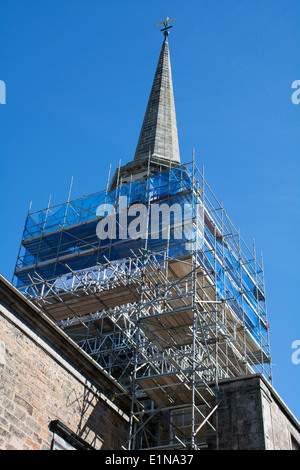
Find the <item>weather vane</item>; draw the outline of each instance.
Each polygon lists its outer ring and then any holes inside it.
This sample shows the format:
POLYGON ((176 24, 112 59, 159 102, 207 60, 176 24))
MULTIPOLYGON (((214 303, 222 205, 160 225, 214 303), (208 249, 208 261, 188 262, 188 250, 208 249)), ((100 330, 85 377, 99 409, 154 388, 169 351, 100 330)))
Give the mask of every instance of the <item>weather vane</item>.
POLYGON ((171 21, 175 21, 175 19, 170 20, 168 17, 167 17, 165 21, 162 22, 155 25, 155 26, 159 26, 164 25, 164 28, 160 30, 164 33, 165 40, 168 41, 169 29, 173 27, 168 25, 171 21))

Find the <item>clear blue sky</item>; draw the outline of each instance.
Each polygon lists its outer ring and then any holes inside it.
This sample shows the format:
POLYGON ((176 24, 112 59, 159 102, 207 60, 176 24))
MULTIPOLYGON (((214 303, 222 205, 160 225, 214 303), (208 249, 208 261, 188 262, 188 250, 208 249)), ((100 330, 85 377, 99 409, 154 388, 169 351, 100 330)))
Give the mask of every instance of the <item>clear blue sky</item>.
POLYGON ((292 342, 300 339, 300 258, 299 253, 300 177, 300 105, 293 105, 291 83, 300 79, 300 0, 113 0, 0 0, 0 79, 6 82, 6 104, 0 106, 1 198, 1 245, 0 272, 11 281, 29 203, 36 210, 45 208, 51 193, 53 205, 66 201, 70 179, 74 178, 72 198, 105 189, 109 162, 115 170, 121 157, 123 164, 132 161, 162 42, 162 33, 153 25, 169 16, 176 19, 169 38, 181 157, 183 163, 190 161, 194 146, 198 167, 204 165, 206 179, 249 246, 255 237, 257 253, 263 250, 269 320, 271 327, 271 350, 273 361, 274 387, 295 415, 300 419, 300 365, 292 364, 292 342))

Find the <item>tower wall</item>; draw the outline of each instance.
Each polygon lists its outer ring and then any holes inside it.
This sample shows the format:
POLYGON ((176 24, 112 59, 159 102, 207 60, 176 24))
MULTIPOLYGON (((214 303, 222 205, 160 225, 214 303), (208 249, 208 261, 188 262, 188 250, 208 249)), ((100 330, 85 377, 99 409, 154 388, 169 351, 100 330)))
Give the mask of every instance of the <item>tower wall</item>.
MULTIPOLYGON (((0 450, 50 450, 54 443, 61 440, 64 433, 55 429, 54 423, 58 420, 66 428, 72 437, 69 442, 73 446, 79 445, 78 449, 89 449, 89 445, 95 449, 120 449, 128 434, 128 415, 110 400, 115 387, 103 374, 99 368, 88 361, 73 343, 68 342, 61 332, 50 323, 22 296, 17 295, 13 287, 1 277, 0 285, 0 450)), ((68 443, 63 436, 64 446, 68 443)))

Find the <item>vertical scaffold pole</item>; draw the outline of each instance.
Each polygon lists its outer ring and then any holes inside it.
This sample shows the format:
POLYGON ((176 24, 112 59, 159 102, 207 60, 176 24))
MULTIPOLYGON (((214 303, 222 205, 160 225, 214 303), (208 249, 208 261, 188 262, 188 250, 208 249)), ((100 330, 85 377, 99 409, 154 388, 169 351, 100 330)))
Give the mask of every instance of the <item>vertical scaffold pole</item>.
MULTIPOLYGON (((264 268, 263 253, 261 250, 261 262, 262 276, 263 292, 265 300, 264 299, 265 309, 265 318, 266 322, 268 321, 267 318, 267 305, 265 293, 265 285, 264 268)), ((267 337, 268 353, 270 361, 269 370, 269 379, 271 384, 273 383, 272 366, 270 351, 270 343, 269 330, 269 326, 267 329, 267 337)))
POLYGON ((255 239, 253 239, 253 253, 254 259, 255 275, 255 279, 256 293, 255 297, 257 308, 257 314, 259 321, 258 320, 259 326, 259 333, 260 355, 261 362, 260 367, 261 367, 261 371, 264 371, 263 354, 263 349, 261 325, 260 317, 259 298, 258 280, 257 271, 256 252, 255 239))
POLYGON ((244 363, 244 374, 247 375, 247 363, 248 365, 247 356, 246 334, 246 322, 245 317, 244 298, 243 275, 243 271, 242 273, 243 268, 242 257, 241 242, 240 229, 238 229, 238 254, 239 258, 238 260, 239 272, 238 272, 240 284, 240 306, 242 310, 243 332, 243 349, 244 359, 243 357, 244 363))
POLYGON ((73 182, 73 177, 72 175, 69 187, 68 195, 67 199, 65 212, 64 215, 63 223, 62 226, 63 224, 63 228, 66 220, 68 208, 70 200, 71 193, 73 182))
POLYGON ((18 265, 21 260, 20 256, 21 254, 22 247, 22 243, 24 236, 24 235, 28 220, 32 205, 32 200, 29 205, 28 212, 27 211, 27 216, 24 229, 23 228, 23 232, 21 242, 19 247, 17 259, 15 265, 15 267, 12 278, 12 284, 14 283, 15 275, 15 273, 17 269, 18 265))
MULTIPOLYGON (((193 450, 196 449, 196 432, 195 409, 195 380, 196 356, 195 358, 196 350, 196 336, 197 326, 196 328, 197 317, 196 304, 197 284, 196 254, 194 249, 192 252, 192 278, 191 280, 193 284, 192 305, 193 315, 192 338, 192 409, 191 416, 192 414, 191 433, 191 447, 193 450)), ((194 160, 195 154, 193 148, 192 175, 192 228, 193 226, 193 220, 195 207, 194 206, 194 179, 195 167, 194 160)), ((193 229, 192 231, 192 237, 193 235, 193 229)), ((196 245, 194 243, 194 248, 196 245)))

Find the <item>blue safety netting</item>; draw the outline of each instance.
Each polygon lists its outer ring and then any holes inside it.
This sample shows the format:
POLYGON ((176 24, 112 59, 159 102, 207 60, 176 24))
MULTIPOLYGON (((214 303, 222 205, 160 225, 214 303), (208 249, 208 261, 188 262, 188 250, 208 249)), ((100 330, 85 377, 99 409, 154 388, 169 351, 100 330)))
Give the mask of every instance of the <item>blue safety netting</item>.
MULTIPOLYGON (((55 208, 50 208, 29 215, 26 221, 23 238, 24 252, 20 268, 17 273, 18 286, 31 284, 32 275, 35 271, 44 279, 52 279, 66 274, 69 268, 75 271, 95 266, 98 262, 105 263, 107 258, 112 261, 129 257, 134 253, 139 254, 146 242, 142 239, 119 239, 119 226, 116 227, 116 235, 114 240, 108 239, 99 240, 97 233, 97 225, 100 219, 112 209, 119 213, 125 209, 121 204, 126 203, 127 208, 136 203, 147 205, 166 200, 171 204, 178 204, 182 207, 188 203, 192 208, 186 217, 197 221, 196 226, 193 222, 178 240, 174 235, 174 228, 171 228, 170 239, 147 237, 147 249, 156 252, 163 252, 168 248, 169 256, 182 257, 194 251, 201 252, 205 237, 207 244, 216 250, 216 257, 211 249, 205 250, 205 255, 201 254, 203 264, 216 282, 219 300, 226 299, 239 318, 244 322, 258 340, 260 327, 266 328, 260 320, 264 314, 263 307, 257 297, 258 290, 256 281, 236 254, 223 243, 216 242, 209 230, 204 228, 203 215, 195 202, 193 191, 193 180, 191 171, 185 167, 179 167, 168 171, 159 173, 147 178, 123 184, 114 190, 101 192, 69 202, 55 208), (60 262, 55 261, 60 258, 60 262)), ((165 222, 161 217, 158 227, 161 234, 165 222)), ((171 227, 174 222, 170 213, 170 221, 171 227)), ((148 228, 150 233, 151 223, 148 228)))
MULTIPOLYGON (((142 204, 149 207, 154 203, 167 201, 169 205, 176 204, 183 208, 182 216, 192 220, 193 216, 198 210, 194 204, 192 189, 192 173, 185 167, 179 167, 170 171, 159 173, 147 178, 125 184, 111 191, 106 191, 72 201, 55 208, 51 208, 29 215, 26 221, 22 245, 26 248, 22 258, 22 264, 16 274, 21 284, 30 284, 30 277, 34 271, 39 272, 42 278, 49 279, 67 272, 66 265, 75 270, 92 266, 99 262, 105 262, 105 258, 116 260, 129 256, 134 252, 138 253, 145 245, 145 241, 138 239, 120 239, 119 225, 117 225, 114 239, 99 239, 97 235, 97 224, 110 210, 114 210, 118 214, 134 204, 142 204), (195 207, 191 210, 185 213, 185 206, 195 207), (59 257, 63 262, 56 262, 59 257), (121 205, 126 204, 127 208, 121 205)), ((171 230, 167 241, 161 235, 166 223, 162 216, 158 222, 159 238, 151 237, 152 226, 150 221, 147 243, 147 249, 158 252, 166 250, 167 246, 171 256, 182 256, 189 253, 196 248, 195 243, 200 242, 199 229, 195 230, 191 222, 184 230, 179 240, 174 229, 174 213, 169 213, 171 230)), ((127 221, 130 227, 130 216, 127 221)))
POLYGON ((29 215, 26 221, 23 237, 25 239, 44 233, 94 219, 97 217, 97 208, 106 204, 118 205, 118 201, 121 196, 126 196, 128 201, 128 205, 138 202, 145 204, 150 200, 156 200, 181 193, 192 188, 192 176, 190 170, 185 167, 179 167, 168 171, 159 173, 147 178, 136 181, 123 184, 114 190, 101 192, 66 203, 60 206, 43 210, 29 215))
POLYGON ((260 334, 260 327, 266 331, 266 325, 261 320, 264 315, 264 311, 263 306, 257 296, 257 286, 256 281, 251 274, 247 271, 247 267, 243 263, 228 247, 218 242, 214 243, 213 237, 206 229, 205 237, 211 247, 215 247, 219 261, 212 251, 207 250, 205 254, 205 264, 207 269, 211 271, 212 276, 216 275, 216 285, 219 300, 227 299, 232 308, 237 315, 247 326, 252 332, 255 337, 259 340, 260 334))

